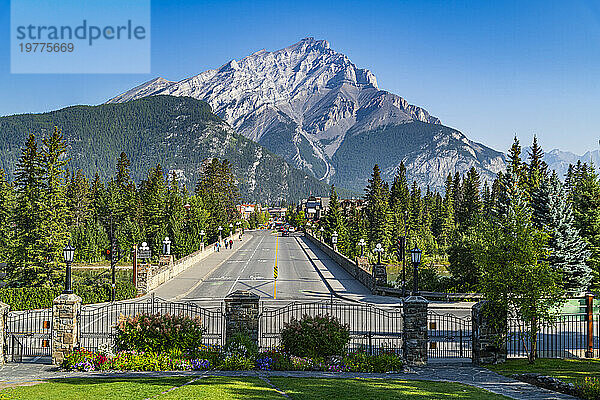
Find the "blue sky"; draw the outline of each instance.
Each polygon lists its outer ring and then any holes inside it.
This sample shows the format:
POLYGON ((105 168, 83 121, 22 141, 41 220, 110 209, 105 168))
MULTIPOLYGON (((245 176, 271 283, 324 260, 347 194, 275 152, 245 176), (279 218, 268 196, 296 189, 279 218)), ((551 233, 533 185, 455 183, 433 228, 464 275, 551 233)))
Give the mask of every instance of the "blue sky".
POLYGON ((309 1, 297 2, 275 1, 152 1, 152 61, 150 74, 130 74, 22 75, 10 73, 9 41, 10 3, 6 0, 0 1, 0 115, 30 112, 41 112, 76 104, 97 104, 140 83, 158 76, 178 80, 221 65, 233 58, 238 59, 263 48, 273 50, 292 44, 307 36, 328 40, 333 49, 345 53, 359 67, 370 69, 377 77, 380 88, 396 93, 440 118, 444 124, 461 130, 470 138, 502 151, 508 148, 515 133, 527 144, 535 132, 545 149, 558 148, 579 153, 597 149, 600 132, 596 115, 600 115, 600 2, 585 0, 573 0, 569 2, 537 1, 490 1, 468 2, 440 1, 309 1))

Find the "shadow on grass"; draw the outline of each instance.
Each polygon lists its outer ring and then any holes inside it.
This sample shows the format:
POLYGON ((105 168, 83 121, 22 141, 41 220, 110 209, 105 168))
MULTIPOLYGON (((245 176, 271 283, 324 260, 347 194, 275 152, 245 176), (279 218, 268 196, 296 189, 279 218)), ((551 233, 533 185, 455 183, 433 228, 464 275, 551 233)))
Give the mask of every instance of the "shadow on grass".
POLYGON ((294 399, 301 400, 305 399, 318 400, 324 399, 349 400, 369 400, 392 399, 404 400, 415 399, 460 399, 497 400, 506 398, 480 389, 465 385, 454 383, 423 381, 380 380, 376 379, 354 379, 350 380, 332 379, 315 379, 311 378, 291 379, 277 377, 272 377, 270 381, 294 399))

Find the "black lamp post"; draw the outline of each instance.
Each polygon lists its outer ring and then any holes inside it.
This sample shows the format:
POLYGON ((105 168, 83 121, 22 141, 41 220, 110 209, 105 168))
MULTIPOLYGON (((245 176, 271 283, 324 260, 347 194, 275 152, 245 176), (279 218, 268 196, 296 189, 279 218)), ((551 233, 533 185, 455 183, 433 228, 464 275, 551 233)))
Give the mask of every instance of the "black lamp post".
POLYGON ((414 270, 413 273, 414 273, 413 280, 413 295, 418 295, 418 267, 420 263, 421 259, 421 251, 415 244, 415 248, 411 250, 411 257, 413 265, 414 270))
POLYGON ((203 249, 204 251, 204 245, 205 247, 204 241, 205 231, 203 230, 201 230, 199 234, 200 234, 201 238, 202 251, 203 249))
POLYGON ((229 226, 229 234, 231 235, 232 232, 235 233, 233 230, 233 224, 230 223, 229 226))
POLYGON ((75 248, 72 247, 69 242, 65 247, 63 251, 64 260, 66 265, 65 290, 62 292, 65 294, 73 294, 72 285, 72 270, 71 265, 73 261, 74 257, 75 248))
POLYGON ((320 232, 320 240, 323 241, 323 237, 324 229, 322 226, 319 230, 320 232))
POLYGON ((365 240, 361 238, 358 243, 361 249, 361 253, 360 257, 362 258, 364 255, 364 248, 366 245, 366 244, 365 240))
POLYGON ((223 242, 222 241, 222 230, 223 230, 222 226, 220 226, 218 227, 219 235, 219 243, 223 242))
POLYGON ((165 238, 163 242, 163 255, 165 255, 169 256, 171 252, 171 243, 172 243, 169 238, 170 237, 165 237, 165 238))

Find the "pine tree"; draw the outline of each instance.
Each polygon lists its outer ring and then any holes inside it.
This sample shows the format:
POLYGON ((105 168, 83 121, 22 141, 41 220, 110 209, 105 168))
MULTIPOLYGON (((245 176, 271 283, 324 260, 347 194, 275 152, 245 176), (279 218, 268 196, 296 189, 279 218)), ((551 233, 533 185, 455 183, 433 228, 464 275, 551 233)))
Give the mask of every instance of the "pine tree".
POLYGON ((145 237, 154 254, 159 254, 162 249, 162 242, 167 234, 165 224, 165 214, 166 186, 161 166, 159 165, 149 171, 147 180, 142 183, 141 190, 141 197, 143 208, 143 217, 145 228, 145 237))
POLYGON ((480 178, 478 173, 473 166, 468 172, 463 182, 462 189, 462 200, 459 207, 456 211, 457 220, 460 231, 465 231, 467 227, 474 225, 481 213, 481 209, 482 205, 479 190, 480 178))
POLYGON ((85 223, 91 215, 91 204, 92 200, 90 196, 90 187, 88 182, 81 169, 80 169, 72 176, 67 189, 67 201, 69 209, 70 225, 79 226, 85 223))
POLYGON ((528 153, 529 164, 527 166, 527 185, 529 193, 530 193, 537 189, 543 180, 548 177, 548 166, 543 160, 544 154, 542 149, 539 145, 536 136, 534 135, 533 141, 531 149, 528 153))
POLYGON ((348 231, 346 225, 345 217, 342 212, 335 186, 332 186, 330 194, 329 207, 323 219, 322 225, 324 229, 324 237, 330 242, 333 232, 337 232, 338 236, 337 248, 341 253, 349 255, 350 249, 350 245, 348 231))
POLYGON ((574 168, 572 178, 570 183, 571 189, 569 196, 573 204, 573 212, 576 228, 579 229, 580 235, 588 242, 588 249, 591 253, 588 263, 595 271, 596 275, 600 270, 600 182, 594 168, 584 163, 580 163, 574 168))
POLYGON ((560 270, 562 274, 564 288, 572 292, 579 293, 587 290, 593 278, 593 270, 585 263, 591 254, 586 248, 587 244, 580 236, 576 227, 570 203, 567 199, 563 186, 557 176, 553 174, 550 178, 544 178, 532 194, 533 215, 532 220, 538 229, 544 229, 549 236, 547 248, 549 255, 547 259, 551 266, 560 270))
POLYGON ((46 266, 45 241, 47 232, 44 232, 42 216, 39 211, 44 207, 43 174, 41 162, 37 147, 37 143, 34 135, 30 134, 23 149, 17 166, 15 183, 16 195, 16 205, 14 214, 15 232, 15 240, 16 244, 12 250, 8 267, 9 280, 13 286, 44 286, 48 283, 46 266))
POLYGON ((383 181, 380 174, 379 165, 374 165, 372 176, 366 189, 365 199, 367 204, 365 212, 367 219, 369 244, 370 243, 372 249, 377 243, 381 243, 385 249, 389 249, 390 241, 389 234, 390 230, 389 221, 389 214, 388 195, 386 186, 383 181))
POLYGON ((63 249, 70 239, 70 235, 67 224, 68 210, 66 196, 66 183, 67 173, 65 167, 67 163, 66 152, 66 145, 61 132, 56 126, 53 133, 50 137, 42 139, 41 162, 44 200, 39 211, 42 216, 42 228, 46 233, 44 247, 44 251, 47 262, 47 270, 48 278, 56 282, 63 280, 60 268, 64 266, 63 249))

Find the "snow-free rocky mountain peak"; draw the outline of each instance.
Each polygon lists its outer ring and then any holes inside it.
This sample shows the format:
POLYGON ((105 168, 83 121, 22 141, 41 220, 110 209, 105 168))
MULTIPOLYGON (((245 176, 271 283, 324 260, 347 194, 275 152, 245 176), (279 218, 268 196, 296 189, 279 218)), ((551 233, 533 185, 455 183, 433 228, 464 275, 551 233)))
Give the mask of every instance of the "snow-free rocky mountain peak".
POLYGON ((109 103, 122 102, 153 95, 187 96, 206 101, 216 113, 240 133, 282 156, 293 165, 310 172, 318 178, 337 185, 360 190, 364 187, 374 164, 379 163, 385 178, 391 179, 402 160, 406 163, 410 178, 421 184, 441 188, 448 172, 464 172, 472 166, 477 168, 484 179, 491 179, 504 165, 502 154, 467 139, 461 132, 444 126, 424 109, 410 104, 402 97, 379 89, 374 74, 353 64, 347 56, 331 49, 327 41, 307 38, 291 46, 272 52, 261 50, 239 60, 232 60, 220 67, 177 82, 158 77, 111 99, 109 103))

